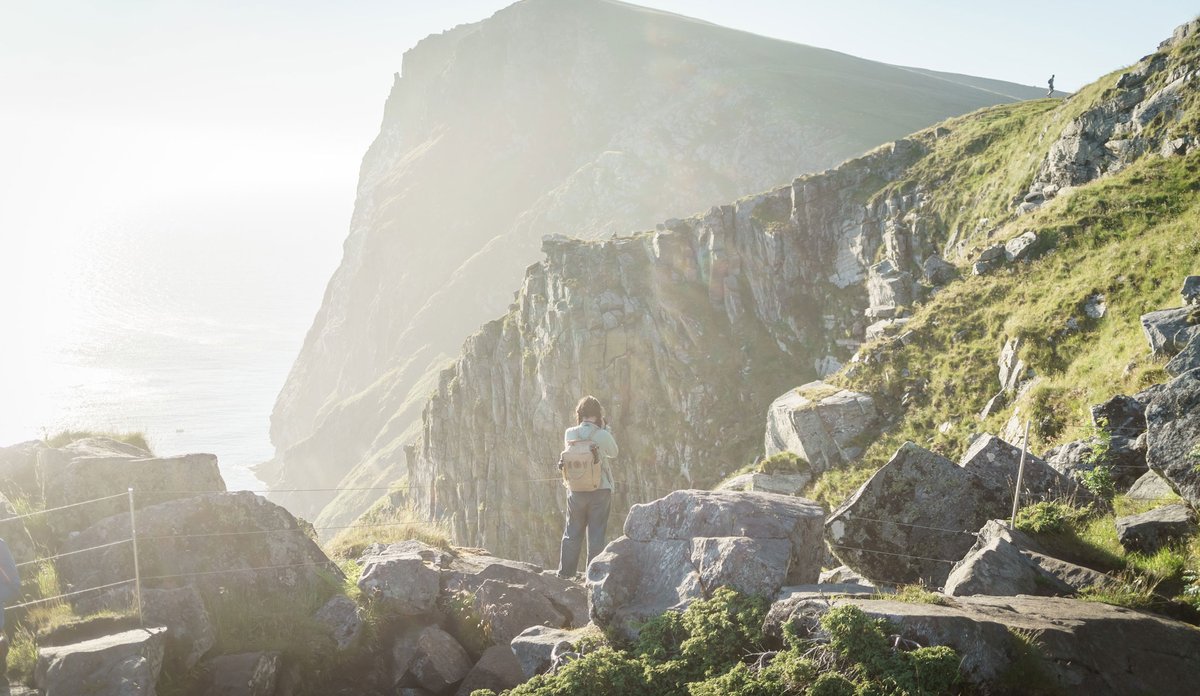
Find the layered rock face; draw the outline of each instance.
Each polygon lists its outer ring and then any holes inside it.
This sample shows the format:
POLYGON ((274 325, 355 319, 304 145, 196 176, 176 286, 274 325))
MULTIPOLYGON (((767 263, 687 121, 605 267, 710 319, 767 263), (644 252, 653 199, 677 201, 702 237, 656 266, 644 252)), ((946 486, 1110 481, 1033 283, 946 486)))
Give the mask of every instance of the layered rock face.
POLYGON ((876 250, 883 246, 897 268, 915 268, 922 254, 906 251, 929 246, 918 226, 920 196, 896 193, 863 205, 864 194, 897 177, 925 147, 916 141, 900 141, 824 174, 798 179, 793 185, 659 226, 656 231, 595 244, 552 238, 543 244, 548 259, 530 268, 512 310, 467 340, 462 357, 442 374, 424 414, 422 442, 407 473, 410 500, 420 511, 449 522, 458 541, 495 549, 499 554, 545 564, 556 558, 563 501, 555 467, 564 427, 573 423, 573 407, 582 394, 600 394, 622 453, 615 467, 614 519, 621 519, 631 503, 653 499, 676 488, 710 487, 761 451, 763 415, 778 393, 778 375, 811 376, 826 356, 845 361, 859 342, 843 338, 863 331, 861 316, 869 301, 863 285, 876 250))
MULTIPOLYGON (((420 411, 439 371, 480 323, 502 313, 544 234, 558 232, 591 239, 637 229, 818 170, 946 117, 1014 98, 1037 96, 1029 87, 991 84, 984 90, 954 76, 931 75, 759 37, 607 0, 525 0, 485 21, 428 38, 408 53, 386 106, 381 132, 363 160, 356 206, 341 262, 273 413, 271 433, 278 457, 259 472, 273 488, 384 487, 404 473, 404 447, 419 435, 420 411)), ((343 524, 365 509, 379 493, 360 490, 341 493, 311 491, 278 497, 295 512, 320 524, 343 524)), ((837 262, 852 276, 858 264, 848 257, 837 262)))

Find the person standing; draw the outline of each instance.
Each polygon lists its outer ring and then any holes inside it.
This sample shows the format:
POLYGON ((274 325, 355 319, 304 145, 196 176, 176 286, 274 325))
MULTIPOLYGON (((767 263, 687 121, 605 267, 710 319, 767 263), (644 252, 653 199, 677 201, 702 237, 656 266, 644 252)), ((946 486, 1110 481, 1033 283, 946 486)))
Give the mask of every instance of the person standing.
POLYGON ((16 564, 5 541, 0 538, 0 680, 7 673, 7 658, 9 650, 9 642, 4 631, 4 621, 5 607, 12 598, 20 596, 20 578, 16 564))
POLYGON ((594 442, 601 465, 601 476, 599 488, 589 491, 568 491, 566 523, 561 543, 558 577, 572 578, 577 574, 579 557, 586 540, 588 564, 598 554, 605 544, 605 533, 610 510, 613 485, 611 462, 618 456, 618 445, 607 427, 601 403, 591 395, 581 398, 576 407, 577 425, 567 428, 564 434, 564 445, 569 446, 572 441, 589 440, 594 442))
POLYGON ((1054 91, 1054 86, 1055 76, 1056 75, 1052 74, 1048 81, 1048 88, 1047 97, 1053 97, 1054 91))

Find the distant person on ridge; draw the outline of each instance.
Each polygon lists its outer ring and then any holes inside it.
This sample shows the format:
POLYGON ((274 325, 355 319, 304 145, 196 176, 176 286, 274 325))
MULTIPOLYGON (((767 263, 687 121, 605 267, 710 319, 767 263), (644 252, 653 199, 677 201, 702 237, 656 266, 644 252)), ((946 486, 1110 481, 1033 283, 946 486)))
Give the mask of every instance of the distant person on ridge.
POLYGON ((1048 90, 1047 97, 1053 97, 1054 89, 1054 84, 1055 76, 1056 75, 1052 74, 1048 81, 1048 90))
POLYGON ((7 658, 9 650, 9 643, 6 636, 3 632, 5 608, 10 600, 20 595, 20 579, 15 562, 7 545, 4 540, 0 538, 0 683, 4 683, 3 678, 7 671, 7 658))
POLYGON ((610 463, 618 455, 618 446, 607 426, 600 403, 594 396, 585 396, 578 403, 576 409, 577 425, 566 429, 564 436, 564 451, 558 463, 563 472, 564 486, 568 488, 566 525, 562 539, 558 577, 573 578, 577 573, 579 557, 586 537, 588 564, 598 554, 605 544, 605 532, 610 509, 613 481, 610 463))

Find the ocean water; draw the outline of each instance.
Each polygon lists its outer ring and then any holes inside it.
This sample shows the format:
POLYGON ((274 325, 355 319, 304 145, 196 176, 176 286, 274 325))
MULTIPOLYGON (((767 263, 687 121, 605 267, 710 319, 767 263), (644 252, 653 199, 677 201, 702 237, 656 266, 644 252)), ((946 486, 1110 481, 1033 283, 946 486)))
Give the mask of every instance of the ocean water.
POLYGON ((48 217, 44 229, 0 231, 0 447, 71 429, 145 431, 157 456, 199 452, 215 453, 229 489, 261 489, 251 467, 273 456, 268 434, 270 411, 319 304, 326 283, 338 261, 352 201, 347 191, 314 195, 284 192, 181 197, 128 211, 48 217))

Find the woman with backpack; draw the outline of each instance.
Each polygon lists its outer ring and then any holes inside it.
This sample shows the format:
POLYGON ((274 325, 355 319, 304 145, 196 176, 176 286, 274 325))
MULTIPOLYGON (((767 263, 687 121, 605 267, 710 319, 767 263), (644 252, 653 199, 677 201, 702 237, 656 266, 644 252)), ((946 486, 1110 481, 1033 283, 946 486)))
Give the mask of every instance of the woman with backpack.
POLYGON ((561 544, 558 577, 573 578, 577 573, 578 561, 586 538, 588 564, 605 546, 605 532, 610 510, 613 481, 610 463, 618 455, 618 446, 607 426, 600 402, 591 395, 581 398, 576 407, 577 425, 566 429, 564 436, 564 451, 559 464, 564 474, 564 486, 568 488, 566 524, 561 544))

